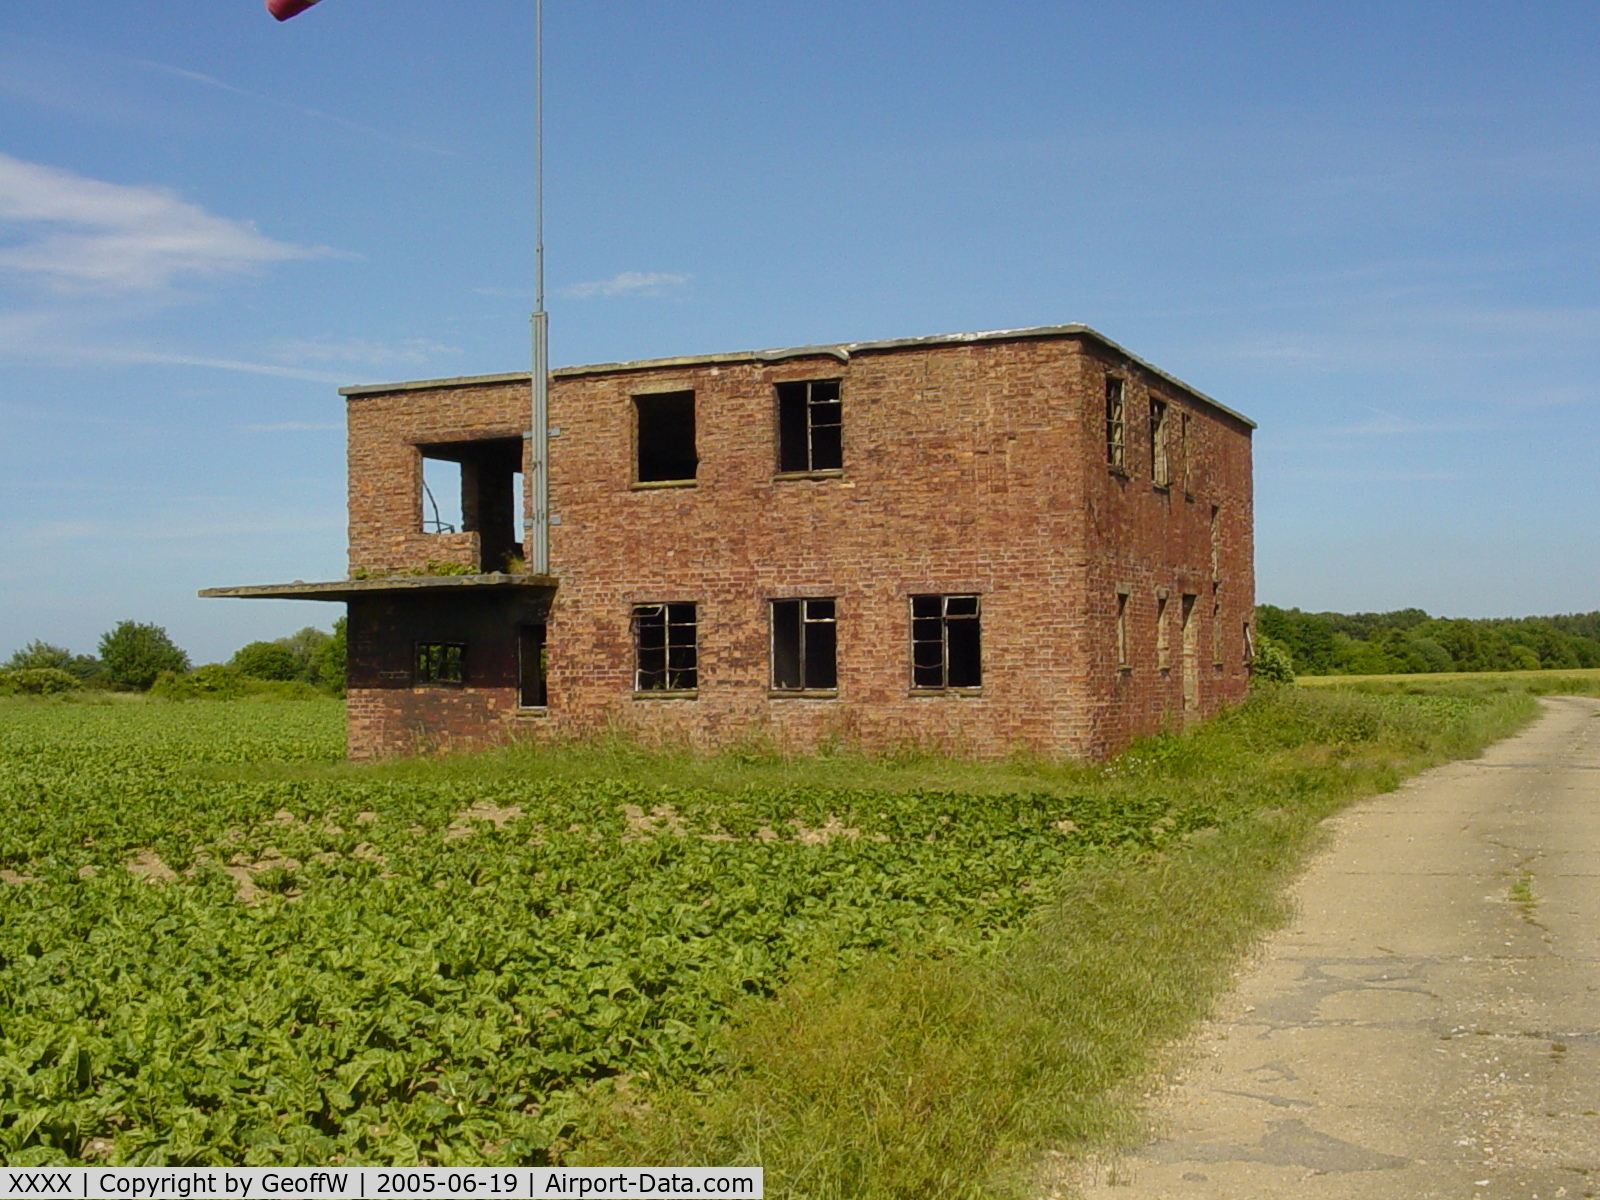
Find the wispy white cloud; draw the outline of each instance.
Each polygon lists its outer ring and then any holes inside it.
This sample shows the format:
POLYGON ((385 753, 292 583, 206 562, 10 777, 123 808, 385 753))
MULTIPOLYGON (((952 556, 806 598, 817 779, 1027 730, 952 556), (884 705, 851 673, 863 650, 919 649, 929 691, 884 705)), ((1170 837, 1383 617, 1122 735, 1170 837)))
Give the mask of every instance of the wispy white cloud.
POLYGON ((241 427, 244 431, 256 433, 279 432, 311 432, 342 431, 344 426, 337 423, 323 423, 292 421, 264 424, 248 424, 241 427))
POLYGON ((608 279, 575 284, 562 289, 562 294, 576 298, 611 297, 628 295, 635 296, 658 296, 683 285, 691 279, 692 275, 654 272, 624 271, 608 279))
POLYGON ((267 264, 328 256, 332 251, 277 241, 261 233, 252 222, 217 216, 163 188, 113 183, 90 178, 63 169, 25 161, 0 153, 0 235, 13 244, 0 248, 0 271, 28 277, 59 293, 112 295, 163 291, 184 280, 256 273, 267 264))
POLYGON ((431 339, 418 337, 390 344, 361 339, 348 339, 333 341, 323 339, 295 340, 278 343, 273 352, 274 357, 286 362, 301 362, 347 363, 373 366, 396 365, 420 365, 442 356, 459 354, 461 349, 431 339))
POLYGON ((96 348, 85 352, 86 356, 107 363, 192 366, 337 385, 349 382, 344 376, 272 364, 138 349, 96 348))
POLYGON ((138 59, 133 62, 140 68, 182 79, 207 87, 338 126, 352 132, 404 148, 449 157, 460 157, 459 152, 430 144, 414 142, 331 113, 246 89, 202 73, 151 60, 138 59))

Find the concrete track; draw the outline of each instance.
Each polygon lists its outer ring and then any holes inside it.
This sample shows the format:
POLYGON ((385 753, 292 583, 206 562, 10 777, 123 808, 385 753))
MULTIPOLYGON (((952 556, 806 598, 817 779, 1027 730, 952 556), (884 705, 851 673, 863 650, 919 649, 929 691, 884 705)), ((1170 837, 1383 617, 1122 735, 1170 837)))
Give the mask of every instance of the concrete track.
POLYGON ((1544 700, 1545 716, 1527 731, 1492 747, 1483 757, 1432 770, 1333 819, 1334 840, 1295 888, 1299 917, 1263 947, 1215 1018, 1204 1027, 1181 1075, 1152 1104, 1156 1140, 1120 1160, 1096 1164, 1074 1182, 1091 1200, 1252 1200, 1283 1197, 1328 1200, 1541 1199, 1600 1195, 1600 700, 1564 697, 1544 700))

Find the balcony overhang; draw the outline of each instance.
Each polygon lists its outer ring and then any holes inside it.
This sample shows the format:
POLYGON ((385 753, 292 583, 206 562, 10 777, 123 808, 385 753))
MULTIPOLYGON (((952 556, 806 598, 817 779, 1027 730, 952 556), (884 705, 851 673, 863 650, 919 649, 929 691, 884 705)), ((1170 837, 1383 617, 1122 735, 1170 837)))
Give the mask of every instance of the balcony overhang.
POLYGON ((197 594, 203 598, 266 598, 342 602, 364 597, 401 594, 434 596, 471 593, 524 591, 553 592, 558 583, 554 576, 496 572, 483 574, 440 576, 397 576, 317 582, 296 582, 202 589, 197 594))

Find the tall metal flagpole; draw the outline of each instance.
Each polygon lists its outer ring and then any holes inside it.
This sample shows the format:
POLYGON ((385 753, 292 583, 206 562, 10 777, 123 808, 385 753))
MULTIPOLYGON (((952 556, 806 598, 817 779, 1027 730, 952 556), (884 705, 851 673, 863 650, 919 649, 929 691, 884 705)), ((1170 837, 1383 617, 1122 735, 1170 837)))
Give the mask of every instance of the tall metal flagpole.
POLYGON ((548 323, 545 311, 543 223, 543 112, 542 89, 542 0, 535 0, 535 307, 532 318, 531 423, 530 433, 531 551, 530 569, 536 574, 549 575, 548 380, 548 323))

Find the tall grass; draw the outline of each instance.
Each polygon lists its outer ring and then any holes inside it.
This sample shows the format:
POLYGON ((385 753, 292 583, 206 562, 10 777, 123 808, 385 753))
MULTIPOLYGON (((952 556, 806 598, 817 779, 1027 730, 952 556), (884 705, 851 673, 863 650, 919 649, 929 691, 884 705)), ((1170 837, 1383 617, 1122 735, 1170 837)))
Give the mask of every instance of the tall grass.
POLYGON ((1447 758, 1474 753, 1530 718, 1536 703, 1526 692, 1485 689, 1470 695, 1369 694, 1272 688, 1192 734, 1148 739, 1103 768, 1049 768, 1041 764, 948 768, 963 780, 988 770, 990 779, 1129 797, 1155 794, 1212 807, 1217 821, 1174 853, 1113 855, 1083 862, 1035 922, 988 951, 940 958, 909 948, 878 955, 846 973, 819 959, 774 998, 749 1005, 736 1025, 724 1075, 696 1085, 629 1088, 628 1102, 599 1112, 570 1161, 597 1164, 746 1164, 766 1167, 769 1195, 797 1198, 970 1198, 1028 1194, 1037 1184, 1043 1154, 1080 1153, 1128 1137, 1138 1124, 1134 1085, 1210 1007, 1251 945, 1288 916, 1282 889, 1317 843, 1319 821, 1357 797, 1393 787, 1405 775, 1447 758))

